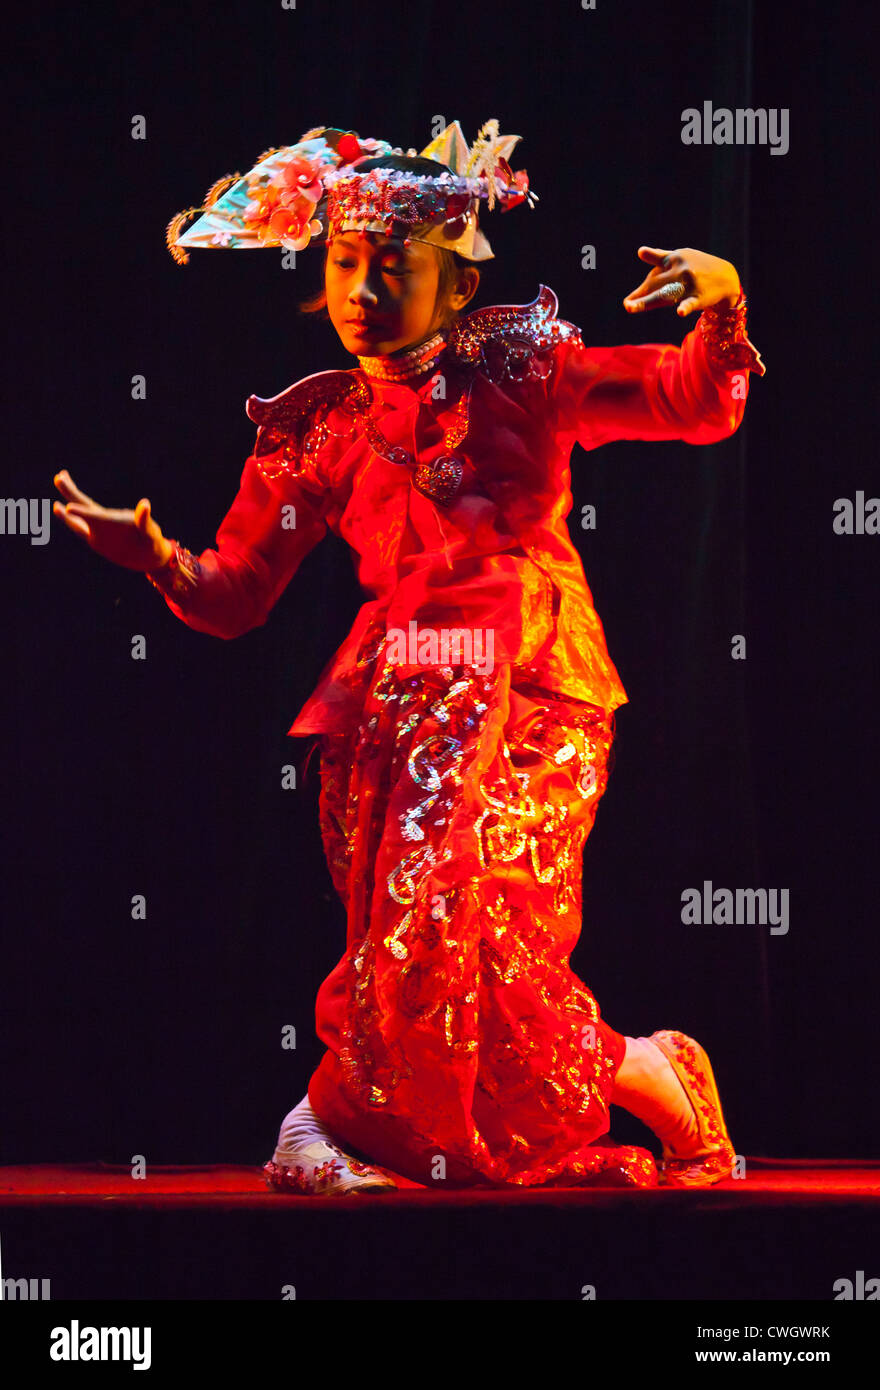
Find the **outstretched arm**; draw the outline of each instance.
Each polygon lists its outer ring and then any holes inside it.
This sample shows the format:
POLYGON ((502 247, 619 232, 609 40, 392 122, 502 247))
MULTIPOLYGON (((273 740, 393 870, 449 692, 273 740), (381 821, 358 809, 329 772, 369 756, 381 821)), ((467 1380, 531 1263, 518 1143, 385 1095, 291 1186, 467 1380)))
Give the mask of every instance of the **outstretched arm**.
POLYGON ((263 623, 306 555, 325 534, 329 493, 314 480, 295 476, 285 477, 283 490, 269 487, 253 454, 246 462, 238 494, 216 533, 216 545, 196 556, 174 539, 165 537, 151 515, 149 500, 143 498, 134 510, 104 508, 79 490, 66 470, 54 480, 67 505, 55 503, 55 511, 75 533, 83 537, 95 551, 117 563, 142 572, 163 595, 171 611, 193 629, 229 640, 263 623))
POLYGON ((689 248, 669 252, 642 246, 638 255, 653 266, 643 283, 623 301, 628 312, 635 313, 677 303, 680 318, 702 310, 696 326, 679 347, 668 344, 625 345, 607 348, 587 348, 579 332, 559 345, 551 389, 559 429, 572 434, 587 450, 620 439, 679 440, 696 444, 712 443, 731 435, 740 424, 748 392, 749 372, 764 375, 764 364, 746 335, 746 304, 735 268, 728 262, 689 248))
POLYGON ((229 640, 262 624, 306 556, 327 532, 326 512, 330 495, 317 485, 295 477, 287 478, 283 495, 268 486, 253 455, 246 462, 238 494, 216 533, 216 546, 205 550, 197 557, 176 541, 167 564, 147 572, 147 579, 162 592, 170 609, 192 628, 229 640))

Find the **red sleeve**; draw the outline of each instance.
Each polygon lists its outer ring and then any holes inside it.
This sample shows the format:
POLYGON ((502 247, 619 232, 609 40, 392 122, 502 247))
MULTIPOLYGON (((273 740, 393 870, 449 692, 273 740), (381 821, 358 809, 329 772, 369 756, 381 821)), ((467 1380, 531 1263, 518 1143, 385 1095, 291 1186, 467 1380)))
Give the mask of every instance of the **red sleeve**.
POLYGON ((681 345, 651 344, 587 349, 578 330, 556 349, 556 362, 550 389, 559 430, 572 434, 584 448, 591 449, 615 440, 681 440, 694 444, 710 444, 734 434, 742 419, 751 371, 764 375, 764 363, 746 335, 746 303, 743 295, 735 308, 717 307, 704 311, 681 345))
POLYGON ((168 563, 146 576, 163 594, 171 611, 192 629, 230 640, 264 623, 270 611, 308 553, 326 533, 329 491, 311 475, 282 474, 280 481, 267 482, 254 455, 246 461, 238 493, 216 534, 216 547, 206 549, 197 557, 176 541, 174 554, 168 563))

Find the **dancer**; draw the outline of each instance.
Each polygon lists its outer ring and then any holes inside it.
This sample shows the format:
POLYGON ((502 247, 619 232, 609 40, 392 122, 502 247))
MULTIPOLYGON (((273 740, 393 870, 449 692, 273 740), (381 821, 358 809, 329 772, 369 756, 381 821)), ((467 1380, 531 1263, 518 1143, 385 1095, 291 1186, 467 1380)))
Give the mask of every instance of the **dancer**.
POLYGON ((612 1030, 568 961, 581 929, 582 852, 608 779, 616 709, 627 700, 565 520, 571 506, 569 456, 576 440, 589 450, 616 439, 717 441, 732 435, 742 418, 750 373, 765 370, 747 335, 745 297, 732 264, 694 249, 639 248, 650 272, 623 302, 632 314, 668 304, 700 318, 682 343, 590 349, 543 284, 533 302, 468 310, 490 251, 476 209, 537 202, 525 172, 508 163, 520 136, 502 136, 493 119, 470 148, 455 121, 418 153, 323 126, 263 155, 249 174, 228 176, 168 225, 168 249, 183 263, 189 247, 281 247, 289 257, 316 243, 325 249, 323 306, 357 368, 311 374, 276 397, 247 400, 258 433, 235 499, 211 547, 198 556, 161 532, 144 497, 133 511, 103 509, 61 472, 55 513, 107 559, 144 572, 176 615, 197 630, 230 639, 262 623, 307 554, 330 528, 353 548, 369 598, 289 733, 317 736, 321 758, 320 820, 329 869, 347 911, 347 949, 317 995, 316 1028, 327 1048, 302 1100, 284 1119, 266 1179, 278 1190, 327 1194, 394 1190, 402 1177, 423 1185, 708 1185, 729 1176, 734 1157, 709 1059, 697 1042, 672 1029, 637 1039, 612 1030), (649 1151, 607 1139, 612 1103, 640 1117, 662 1141, 659 1169, 649 1151))

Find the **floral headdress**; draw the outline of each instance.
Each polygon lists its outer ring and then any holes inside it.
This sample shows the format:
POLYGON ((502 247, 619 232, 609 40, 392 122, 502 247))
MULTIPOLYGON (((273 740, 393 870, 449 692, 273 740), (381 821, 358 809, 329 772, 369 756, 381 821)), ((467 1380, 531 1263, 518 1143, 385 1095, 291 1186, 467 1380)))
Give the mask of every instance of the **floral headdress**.
POLYGON ((457 252, 469 262, 493 258, 491 247, 477 224, 477 207, 484 198, 490 210, 498 203, 503 212, 527 200, 532 207, 538 196, 530 191, 526 170, 513 173, 507 160, 520 136, 500 136, 497 119, 486 122, 469 149, 457 120, 452 122, 418 154, 442 167, 437 176, 377 168, 358 173, 358 165, 378 156, 404 154, 403 150, 376 139, 362 139, 354 132, 322 127, 307 131, 295 145, 266 150, 249 173, 227 175, 211 186, 202 205, 177 214, 168 225, 165 242, 178 264, 188 263, 187 247, 249 249, 276 247, 300 251, 312 244, 321 245, 342 230, 376 231, 422 241, 457 252), (182 228, 195 213, 203 214, 187 231, 182 228))

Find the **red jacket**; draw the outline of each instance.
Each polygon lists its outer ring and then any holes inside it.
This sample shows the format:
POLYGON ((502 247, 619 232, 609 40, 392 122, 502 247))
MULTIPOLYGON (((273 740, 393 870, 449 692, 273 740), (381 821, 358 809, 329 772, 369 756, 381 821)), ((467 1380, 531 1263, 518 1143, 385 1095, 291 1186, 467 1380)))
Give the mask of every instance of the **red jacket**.
POLYGON ((467 437, 454 451, 468 461, 460 490, 450 502, 438 503, 414 486, 412 472, 374 453, 347 401, 361 370, 322 372, 302 380, 272 400, 248 399, 248 414, 260 425, 254 452, 246 461, 238 494, 217 532, 216 547, 203 551, 197 562, 184 550, 193 577, 184 591, 169 565, 150 576, 176 615, 197 630, 229 639, 263 623, 305 556, 330 528, 357 552, 360 583, 370 596, 291 729, 294 735, 342 729, 360 712, 350 680, 361 640, 374 618, 391 628, 492 628, 495 662, 512 661, 539 686, 613 710, 627 700, 565 520, 572 506, 569 459, 575 440, 588 450, 621 439, 671 440, 707 445, 733 434, 742 419, 750 370, 762 375, 764 366, 745 333, 745 307, 705 311, 679 347, 663 344, 587 349, 576 326, 558 318, 554 292, 542 285, 537 299, 527 306, 490 306, 459 318, 436 370, 415 388, 371 380, 382 436, 428 462, 447 451, 442 436, 466 383, 472 380, 467 437))

